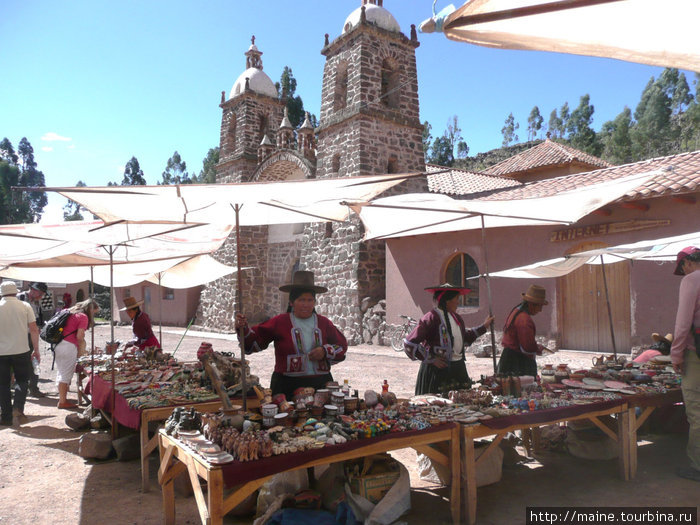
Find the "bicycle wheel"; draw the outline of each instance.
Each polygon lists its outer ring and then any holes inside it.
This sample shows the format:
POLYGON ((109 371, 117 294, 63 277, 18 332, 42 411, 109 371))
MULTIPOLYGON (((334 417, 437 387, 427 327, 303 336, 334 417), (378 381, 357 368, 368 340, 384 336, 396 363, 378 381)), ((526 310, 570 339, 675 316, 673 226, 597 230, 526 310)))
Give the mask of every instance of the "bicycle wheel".
POLYGON ((393 349, 397 352, 404 351, 404 346, 403 341, 406 334, 404 328, 400 327, 395 330, 391 336, 391 345, 393 349))

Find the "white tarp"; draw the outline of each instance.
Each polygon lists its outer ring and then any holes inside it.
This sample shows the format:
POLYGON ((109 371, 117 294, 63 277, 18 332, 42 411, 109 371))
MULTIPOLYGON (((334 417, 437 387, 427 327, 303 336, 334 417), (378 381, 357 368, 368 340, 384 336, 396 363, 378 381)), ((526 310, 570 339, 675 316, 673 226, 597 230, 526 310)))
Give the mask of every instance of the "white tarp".
POLYGON ((417 174, 396 174, 332 179, 322 179, 257 183, 168 185, 154 186, 132 186, 77 188, 46 188, 47 191, 55 191, 69 199, 77 202, 107 223, 124 220, 136 223, 180 223, 235 224, 234 206, 240 207, 239 222, 240 226, 282 224, 324 221, 345 221, 350 213, 342 201, 365 201, 417 174))
POLYGON ((675 261, 677 253, 687 246, 700 246, 700 231, 682 235, 621 245, 582 252, 563 257, 542 261, 528 265, 491 273, 491 277, 522 278, 550 278, 563 276, 575 270, 585 264, 611 264, 625 260, 670 261, 675 261))
POLYGON ((699 0, 524 0, 470 0, 437 24, 429 20, 420 25, 422 31, 429 32, 442 29, 447 38, 488 47, 555 52, 611 58, 663 67, 671 67, 700 72, 700 38, 696 37, 700 8, 699 0))
POLYGON ((365 239, 389 238, 475 229, 481 228, 483 214, 485 227, 490 228, 553 224, 570 224, 632 190, 644 184, 659 172, 652 171, 597 184, 591 184, 566 192, 561 192, 551 196, 535 198, 503 201, 493 200, 457 200, 441 194, 409 194, 377 199, 373 201, 350 204, 365 225, 365 239))
MULTIPOLYGON (((147 281, 158 284, 160 274, 160 286, 176 289, 198 286, 236 272, 236 268, 220 263, 208 255, 191 256, 155 261, 115 265, 113 271, 113 287, 124 287, 147 281)), ((90 281, 105 286, 110 287, 110 269, 108 265, 91 267, 85 266, 42 267, 29 267, 13 266, 0 270, 0 277, 15 280, 53 282, 69 284, 90 281)))
POLYGON ((0 268, 10 266, 39 267, 94 266, 110 264, 109 250, 113 251, 112 259, 115 265, 138 262, 155 261, 187 257, 215 251, 223 244, 231 230, 231 226, 223 225, 128 224, 122 223, 105 226, 102 221, 79 221, 54 224, 24 224, 0 226, 0 268))

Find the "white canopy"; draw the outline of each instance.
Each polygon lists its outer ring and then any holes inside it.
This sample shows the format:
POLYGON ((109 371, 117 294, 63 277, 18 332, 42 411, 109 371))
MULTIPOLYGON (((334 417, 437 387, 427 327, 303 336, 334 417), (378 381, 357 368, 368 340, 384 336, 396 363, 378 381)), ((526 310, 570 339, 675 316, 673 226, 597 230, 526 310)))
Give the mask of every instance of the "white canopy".
POLYGON ((10 266, 33 267, 66 267, 110 265, 109 251, 113 251, 112 258, 115 265, 138 262, 161 261, 180 258, 176 263, 170 262, 161 268, 167 268, 191 256, 215 251, 223 244, 231 230, 230 225, 207 225, 135 224, 117 223, 107 226, 101 221, 77 221, 50 225, 42 224, 24 224, 0 226, 0 268, 10 266))
POLYGON ((619 198, 629 191, 643 184, 655 175, 658 171, 652 171, 598 184, 589 185, 570 191, 544 197, 505 201, 457 200, 441 194, 409 194, 377 199, 370 202, 349 203, 364 223, 366 232, 365 239, 390 238, 414 235, 459 231, 481 228, 483 215, 484 226, 490 228, 550 224, 570 224, 610 202, 619 198))
POLYGON ((124 220, 134 223, 180 223, 235 224, 235 207, 240 208, 240 226, 326 221, 342 221, 347 219, 349 211, 342 201, 366 201, 409 178, 420 174, 396 174, 345 178, 236 184, 136 186, 46 188, 47 191, 55 191, 83 206, 108 223, 124 220))
MULTIPOLYGON (((178 289, 196 286, 207 283, 229 274, 236 272, 236 268, 220 263, 208 255, 191 256, 155 261, 116 265, 113 274, 113 287, 124 287, 147 281, 169 288, 178 289), (158 279, 160 274, 160 284, 158 279)), ((110 286, 109 265, 92 266, 32 267, 11 266, 0 271, 0 277, 17 280, 68 283, 91 281, 104 286, 110 286)))
POLYGON ((675 261, 677 253, 687 246, 700 246, 700 232, 686 234, 653 240, 641 241, 634 243, 576 253, 568 256, 542 261, 528 265, 491 273, 491 277, 524 278, 550 278, 563 276, 575 270, 585 264, 610 264, 626 260, 669 261, 675 261))
POLYGON ((442 29, 448 38, 488 47, 556 52, 604 57, 665 67, 671 67, 700 72, 700 39, 694 36, 697 31, 697 21, 700 17, 700 2, 695 0, 471 0, 447 16, 436 21, 428 20, 421 25, 421 31, 428 32, 442 29))

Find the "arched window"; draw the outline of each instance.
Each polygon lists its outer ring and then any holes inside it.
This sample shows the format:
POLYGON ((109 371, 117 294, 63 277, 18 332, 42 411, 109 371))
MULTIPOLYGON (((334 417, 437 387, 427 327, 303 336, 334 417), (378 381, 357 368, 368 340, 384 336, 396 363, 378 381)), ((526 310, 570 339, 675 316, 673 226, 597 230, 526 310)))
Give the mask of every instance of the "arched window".
POLYGON ((236 114, 232 111, 229 115, 228 130, 228 142, 229 152, 233 153, 236 148, 236 133, 237 121, 236 114))
POLYGON ((469 294, 460 297, 460 306, 475 307, 479 307, 479 270, 477 265, 473 258, 465 253, 457 253, 448 262, 445 269, 444 281, 455 286, 471 288, 469 294))
POLYGON ((399 173, 398 163, 398 159, 396 155, 392 154, 393 155, 390 155, 388 160, 387 165, 386 173, 388 174, 399 173))
POLYGON ((262 112, 259 117, 259 123, 258 132, 257 145, 262 141, 263 137, 268 131, 268 116, 262 112))
POLYGON ((390 108, 398 108, 399 104, 399 75, 398 68, 393 60, 387 58, 382 62, 381 81, 381 93, 380 95, 382 104, 390 108))
POLYGON ((347 63, 343 61, 338 63, 336 70, 336 74, 334 90, 334 100, 333 107, 335 111, 345 108, 347 104, 348 80, 348 67, 347 63))

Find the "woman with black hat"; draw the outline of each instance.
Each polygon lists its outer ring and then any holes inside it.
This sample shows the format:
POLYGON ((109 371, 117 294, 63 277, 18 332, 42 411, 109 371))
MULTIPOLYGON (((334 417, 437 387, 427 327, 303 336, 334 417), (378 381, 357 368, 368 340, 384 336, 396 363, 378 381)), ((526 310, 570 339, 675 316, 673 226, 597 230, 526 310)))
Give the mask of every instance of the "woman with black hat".
POLYGON ((543 287, 536 285, 531 285, 526 292, 522 294, 522 302, 509 313, 504 327, 502 341, 503 350, 497 369, 499 374, 526 375, 537 376, 536 356, 541 354, 546 348, 535 340, 536 330, 532 317, 542 311, 543 306, 550 304, 546 300, 546 292, 543 287))
POLYGON ((468 294, 470 289, 455 287, 449 284, 425 288, 425 290, 433 293, 433 299, 437 306, 422 317, 418 324, 404 342, 405 351, 409 358, 422 361, 417 379, 415 394, 436 393, 470 386, 471 382, 465 364, 465 347, 471 345, 479 336, 484 334, 493 321, 493 316, 488 316, 480 327, 467 329, 462 318, 457 313, 460 295, 468 294))
POLYGON ((316 294, 327 292, 327 288, 315 285, 313 271, 296 271, 293 276, 292 283, 279 287, 280 291, 289 293, 289 302, 287 311, 253 327, 248 326, 246 317, 242 314, 236 314, 235 324, 236 330, 243 327, 245 353, 258 352, 267 348, 270 343, 274 341, 275 355, 275 365, 270 384, 273 395, 283 393, 288 399, 292 399, 294 390, 301 387, 324 388, 326 383, 333 380, 330 370, 331 366, 344 360, 348 345, 345 337, 333 324, 329 319, 315 312, 316 294))

